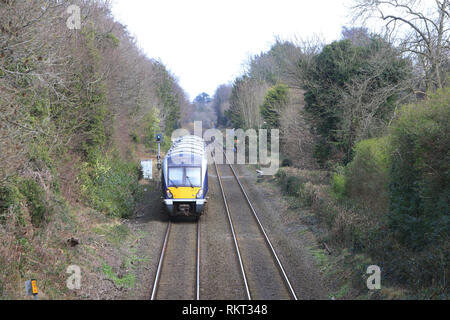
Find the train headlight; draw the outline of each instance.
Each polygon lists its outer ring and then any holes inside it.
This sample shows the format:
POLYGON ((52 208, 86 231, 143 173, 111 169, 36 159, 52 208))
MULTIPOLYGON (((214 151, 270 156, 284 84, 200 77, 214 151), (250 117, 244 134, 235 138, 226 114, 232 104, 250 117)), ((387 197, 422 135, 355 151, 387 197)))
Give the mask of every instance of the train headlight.
POLYGON ((197 199, 202 197, 203 195, 203 189, 200 189, 197 193, 196 197, 197 199))
POLYGON ((166 192, 167 197, 171 199, 173 198, 173 195, 169 189, 167 189, 166 192))

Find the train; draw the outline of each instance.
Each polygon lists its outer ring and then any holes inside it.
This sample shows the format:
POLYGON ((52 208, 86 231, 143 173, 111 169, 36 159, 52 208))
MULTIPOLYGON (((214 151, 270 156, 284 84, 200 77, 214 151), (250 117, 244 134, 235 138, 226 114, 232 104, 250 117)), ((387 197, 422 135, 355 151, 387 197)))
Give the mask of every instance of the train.
POLYGON ((198 218, 203 214, 207 201, 208 185, 208 181, 206 145, 203 139, 197 136, 192 135, 188 135, 177 138, 173 143, 163 160, 162 165, 161 183, 162 189, 162 195, 165 208, 170 218, 174 218, 182 216, 188 216, 198 218))

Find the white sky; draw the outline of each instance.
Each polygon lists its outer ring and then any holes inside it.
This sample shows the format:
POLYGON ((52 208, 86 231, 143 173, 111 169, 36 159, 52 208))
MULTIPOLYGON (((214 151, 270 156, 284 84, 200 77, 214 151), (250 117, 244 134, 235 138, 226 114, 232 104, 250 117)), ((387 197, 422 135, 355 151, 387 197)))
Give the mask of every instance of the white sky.
POLYGON ((251 55, 258 54, 269 49, 276 36, 286 39, 296 37, 307 38, 318 34, 328 42, 340 38, 342 26, 349 24, 348 7, 352 4, 352 0, 200 0, 114 0, 112 8, 114 16, 125 25, 136 38, 141 49, 151 58, 159 58, 178 79, 179 83, 188 94, 191 100, 201 92, 206 92, 212 96, 218 85, 229 82, 242 73, 243 65, 251 55))

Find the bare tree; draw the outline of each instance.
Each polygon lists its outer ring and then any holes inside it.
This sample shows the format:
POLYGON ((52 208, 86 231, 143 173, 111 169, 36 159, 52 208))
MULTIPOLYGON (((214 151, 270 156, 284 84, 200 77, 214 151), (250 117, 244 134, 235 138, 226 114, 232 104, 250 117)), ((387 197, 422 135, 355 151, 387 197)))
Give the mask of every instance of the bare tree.
POLYGON ((263 103, 265 95, 270 87, 265 81, 251 78, 247 76, 243 76, 235 81, 234 86, 230 100, 230 110, 237 115, 238 115, 243 122, 242 125, 248 128, 259 128, 263 124, 260 112, 260 105, 263 103))
POLYGON ((400 47, 407 53, 413 56, 418 68, 423 74, 425 81, 425 88, 428 90, 433 90, 437 88, 442 88, 448 84, 448 80, 450 49, 450 30, 449 17, 450 7, 449 0, 435 0, 432 6, 426 6, 432 1, 410 0, 356 0, 356 4, 353 8, 355 21, 360 20, 364 21, 370 18, 378 18, 385 22, 385 26, 387 33, 391 35, 395 34, 399 35, 400 47))
POLYGON ((289 90, 289 102, 280 116, 280 132, 281 144, 280 149, 285 156, 292 161, 295 166, 304 169, 315 169, 317 165, 313 157, 313 152, 315 141, 315 139, 311 131, 311 128, 304 115, 304 91, 300 89, 295 89, 293 88, 289 90))

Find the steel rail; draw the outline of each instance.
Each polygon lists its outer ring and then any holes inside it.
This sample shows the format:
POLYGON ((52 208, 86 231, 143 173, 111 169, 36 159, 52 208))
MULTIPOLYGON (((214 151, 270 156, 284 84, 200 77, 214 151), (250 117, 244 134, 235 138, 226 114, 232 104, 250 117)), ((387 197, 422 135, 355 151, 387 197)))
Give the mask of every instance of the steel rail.
POLYGON ((151 300, 155 300, 157 291, 159 284, 163 262, 165 255, 169 236, 171 228, 171 222, 169 221, 166 232, 162 248, 156 274, 152 290, 151 299, 151 300))
POLYGON ((197 253, 196 272, 196 299, 199 300, 200 300, 200 245, 201 241, 200 232, 200 220, 198 220, 197 225, 197 253))
MULTIPOLYGON (((162 247, 159 261, 152 290, 151 300, 156 300, 157 291, 159 287, 159 283, 161 275, 162 268, 167 247, 168 241, 169 236, 172 224, 173 223, 169 222, 162 247)), ((196 300, 200 300, 200 243, 201 239, 200 234, 200 220, 197 223, 197 237, 196 242, 197 240, 196 261, 196 300)))
POLYGON ((229 209, 224 191, 224 190, 221 178, 218 169, 216 162, 214 161, 215 168, 219 182, 220 187, 223 199, 227 214, 227 216, 229 223, 232 235, 239 262, 240 267, 244 282, 246 292, 248 299, 248 300, 252 300, 250 291, 244 266, 239 247, 234 227, 229 209))
POLYGON ((242 192, 246 199, 257 223, 268 245, 280 271, 285 282, 288 288, 290 293, 294 300, 298 300, 297 296, 286 273, 278 256, 259 218, 250 200, 233 167, 229 160, 224 151, 224 154, 226 161, 230 167, 236 180, 238 183, 242 192))

